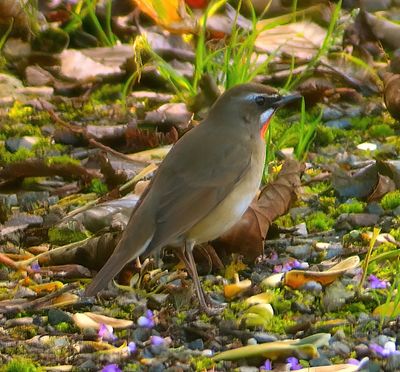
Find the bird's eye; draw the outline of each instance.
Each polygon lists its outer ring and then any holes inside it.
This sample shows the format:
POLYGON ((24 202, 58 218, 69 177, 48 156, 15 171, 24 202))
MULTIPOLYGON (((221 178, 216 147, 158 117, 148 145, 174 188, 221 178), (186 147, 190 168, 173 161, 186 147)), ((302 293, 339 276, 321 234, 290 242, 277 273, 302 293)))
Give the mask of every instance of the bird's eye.
POLYGON ((264 106, 266 102, 266 98, 263 96, 256 96, 255 99, 256 104, 260 106, 264 106))

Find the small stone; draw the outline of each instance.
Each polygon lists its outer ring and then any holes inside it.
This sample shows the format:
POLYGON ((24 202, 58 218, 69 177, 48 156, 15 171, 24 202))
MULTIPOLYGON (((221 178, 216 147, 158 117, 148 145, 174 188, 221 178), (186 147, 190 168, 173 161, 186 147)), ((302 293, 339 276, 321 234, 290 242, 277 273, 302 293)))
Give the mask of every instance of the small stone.
POLYGON ((338 341, 331 343, 331 347, 335 352, 335 353, 343 357, 347 357, 350 354, 351 350, 349 346, 343 342, 339 341, 338 341))
POLYGON ((387 364, 387 370, 390 371, 396 371, 400 370, 400 353, 393 353, 388 357, 387 364))
POLYGON ((312 251, 312 246, 309 244, 306 244, 302 245, 290 246, 286 248, 286 251, 291 254, 296 258, 301 259, 305 259, 309 257, 311 255, 312 251))
POLYGON ((357 359, 361 359, 365 357, 369 356, 370 353, 369 348, 367 345, 363 344, 359 344, 354 347, 356 353, 357 359))
POLYGON ((296 301, 292 303, 291 308, 293 311, 302 313, 303 314, 310 314, 313 312, 310 308, 310 307, 303 303, 300 303, 296 301))
POLYGON ((331 120, 324 123, 327 127, 331 128, 340 129, 348 129, 351 127, 351 123, 349 119, 339 119, 335 120, 331 120))
POLYGON ((322 357, 318 357, 320 358, 314 358, 310 360, 310 366, 312 367, 327 366, 332 365, 332 364, 329 359, 322 357))
POLYGON ((73 322, 71 316, 67 313, 59 309, 50 309, 48 312, 48 322, 53 326, 54 326, 60 323, 64 322, 72 324, 73 322))
POLYGON ((296 231, 293 233, 300 236, 307 237, 308 235, 307 227, 305 222, 295 225, 296 231))
POLYGON ((259 370, 259 368, 251 366, 241 366, 243 367, 239 367, 238 370, 240 372, 258 372, 259 370))
POLYGON ((319 283, 315 281, 310 281, 308 282, 307 282, 303 285, 302 285, 301 289, 305 291, 308 291, 312 293, 317 294, 322 292, 322 285, 319 283))
POLYGON ((5 141, 5 145, 8 151, 12 152, 16 152, 18 150, 22 148, 29 150, 31 150, 34 145, 38 143, 39 139, 38 137, 30 136, 25 136, 20 138, 18 137, 13 137, 9 138, 5 141))
POLYGON ((204 343, 202 339, 200 338, 189 343, 188 346, 191 350, 203 350, 204 348, 204 343))
POLYGON ((17 195, 15 194, 0 194, 0 202, 5 205, 9 207, 18 205, 17 195))
POLYGON ((257 344, 257 340, 254 338, 249 338, 247 341, 247 345, 255 345, 257 344))
POLYGON ((206 357, 212 357, 213 355, 213 351, 209 349, 205 349, 202 351, 202 355, 206 357))
POLYGON ((377 150, 377 145, 373 143, 365 142, 366 143, 362 143, 358 145, 357 144, 357 149, 365 151, 373 151, 377 150))
POLYGON ((82 371, 98 371, 98 367, 97 366, 93 360, 89 359, 90 360, 87 360, 81 364, 79 365, 78 369, 82 371))
POLYGON ((253 336, 255 336, 254 337, 258 343, 264 343, 277 341, 277 337, 274 335, 264 332, 255 332, 253 336))
POLYGON ((299 218, 303 218, 307 215, 311 213, 311 208, 307 207, 294 207, 289 210, 290 215, 293 221, 295 221, 299 216, 299 218))
POLYGON ((323 111, 323 115, 322 119, 325 121, 327 121, 341 118, 343 115, 343 111, 335 108, 327 107, 325 107, 323 111))
POLYGON ((385 212, 381 205, 378 203, 376 202, 372 202, 367 205, 366 210, 368 213, 373 214, 380 216, 384 214, 385 212))
POLYGON ((393 211, 393 215, 397 217, 399 217, 400 215, 400 206, 396 207, 393 211))

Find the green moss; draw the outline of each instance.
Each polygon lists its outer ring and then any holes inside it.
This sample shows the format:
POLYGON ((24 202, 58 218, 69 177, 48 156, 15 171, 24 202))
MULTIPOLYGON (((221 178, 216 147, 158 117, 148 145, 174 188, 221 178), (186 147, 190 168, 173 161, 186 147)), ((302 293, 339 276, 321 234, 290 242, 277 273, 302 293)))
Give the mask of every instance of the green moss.
POLYGON ((30 150, 24 149, 26 148, 21 148, 19 149, 14 153, 8 151, 3 147, 2 149, 0 146, 0 164, 4 164, 4 165, 22 161, 35 157, 34 153, 30 150))
POLYGON ((8 118, 15 121, 29 121, 30 118, 34 111, 32 107, 28 106, 26 106, 22 103, 18 101, 15 101, 13 106, 10 109, 8 113, 8 118))
POLYGON ((9 332, 12 337, 23 340, 32 338, 33 337, 37 335, 37 327, 34 325, 20 325, 22 326, 17 326, 12 328, 9 332))
POLYGON ((60 332, 66 333, 70 333, 75 332, 76 329, 75 328, 72 324, 66 322, 62 322, 55 325, 54 328, 60 332))
POLYGON ((122 84, 105 84, 102 86, 94 92, 93 92, 91 96, 91 100, 95 103, 114 102, 117 100, 121 99, 121 95, 122 89, 123 89, 122 84))
POLYGON ((51 244, 58 245, 64 245, 83 240, 90 236, 88 232, 75 231, 65 228, 59 228, 55 227, 49 229, 48 234, 49 241, 51 244))
POLYGON ((23 124, 5 124, 1 126, 0 127, 0 139, 4 140, 11 137, 35 136, 41 136, 40 128, 39 128, 27 123, 23 124))
POLYGON ((315 143, 320 146, 326 146, 333 143, 335 139, 336 136, 334 132, 331 128, 324 126, 320 125, 319 127, 318 125, 316 132, 315 143))
POLYGON ((391 231, 389 233, 394 237, 396 241, 400 241, 400 228, 396 229, 389 230, 391 231))
POLYGON ((320 197, 319 198, 319 202, 321 206, 325 211, 329 211, 330 212, 335 209, 336 199, 335 197, 327 196, 322 196, 320 197))
POLYGON ((396 190, 386 194, 382 199, 381 202, 381 206, 386 210, 391 210, 397 208, 399 205, 400 207, 400 190, 396 190))
POLYGON ((275 223, 279 226, 287 228, 293 227, 293 222, 291 218, 290 214, 286 214, 282 216, 281 216, 275 220, 275 223))
POLYGON ((36 367, 34 363, 31 360, 17 357, 18 358, 15 358, 0 369, 0 371, 5 372, 40 372, 43 370, 40 368, 36 367))
POLYGON ((204 356, 197 356, 190 359, 190 363, 194 371, 207 371, 211 369, 212 369, 215 364, 215 363, 211 358, 204 356))
POLYGON ((47 160, 47 164, 50 165, 56 164, 63 165, 69 164, 78 165, 80 164, 79 160, 74 159, 66 155, 63 155, 59 156, 53 156, 48 158, 47 160))
POLYGON ((333 226, 335 221, 334 219, 326 215, 325 213, 318 211, 306 216, 305 221, 309 232, 315 232, 326 231, 332 229, 333 226))
POLYGON ((374 122, 373 118, 366 116, 355 117, 350 120, 351 122, 351 128, 359 130, 364 131, 374 122))
POLYGON ((394 129, 387 124, 378 124, 371 127, 368 132, 371 137, 374 138, 383 138, 388 137, 394 135, 394 129))
POLYGON ((318 182, 304 188, 304 189, 307 193, 314 194, 320 194, 328 192, 331 188, 331 186, 330 182, 318 182))
POLYGON ((340 205, 337 209, 337 213, 339 214, 344 213, 361 213, 364 211, 366 204, 367 203, 359 201, 357 200, 353 199, 350 201, 340 205))
POLYGON ((98 195, 102 195, 108 192, 107 184, 106 186, 100 179, 94 178, 96 179, 92 179, 90 184, 88 188, 88 192, 93 192, 97 194, 98 195))

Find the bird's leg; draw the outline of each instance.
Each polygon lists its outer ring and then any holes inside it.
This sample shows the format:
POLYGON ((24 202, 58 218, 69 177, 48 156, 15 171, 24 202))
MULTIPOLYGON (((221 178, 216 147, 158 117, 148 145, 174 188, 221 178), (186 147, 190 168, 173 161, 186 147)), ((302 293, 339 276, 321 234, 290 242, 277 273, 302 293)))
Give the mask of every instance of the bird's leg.
POLYGON ((184 255, 185 257, 184 262, 193 280, 196 292, 199 300, 200 306, 202 309, 208 312, 210 310, 207 304, 205 299, 205 295, 199 279, 197 270, 193 255, 193 250, 195 243, 194 241, 189 241, 185 240, 185 250, 184 255))

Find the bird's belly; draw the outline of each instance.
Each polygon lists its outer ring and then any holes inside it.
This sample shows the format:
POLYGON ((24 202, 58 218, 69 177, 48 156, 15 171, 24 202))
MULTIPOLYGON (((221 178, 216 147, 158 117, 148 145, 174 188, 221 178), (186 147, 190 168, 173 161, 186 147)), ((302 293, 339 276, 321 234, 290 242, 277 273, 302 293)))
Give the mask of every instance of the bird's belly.
POLYGON ((214 240, 232 227, 235 223, 239 221, 253 199, 260 185, 264 163, 260 164, 254 164, 255 168, 248 172, 224 200, 205 217, 190 229, 186 235, 186 239, 190 240, 194 240, 198 243, 214 240))

